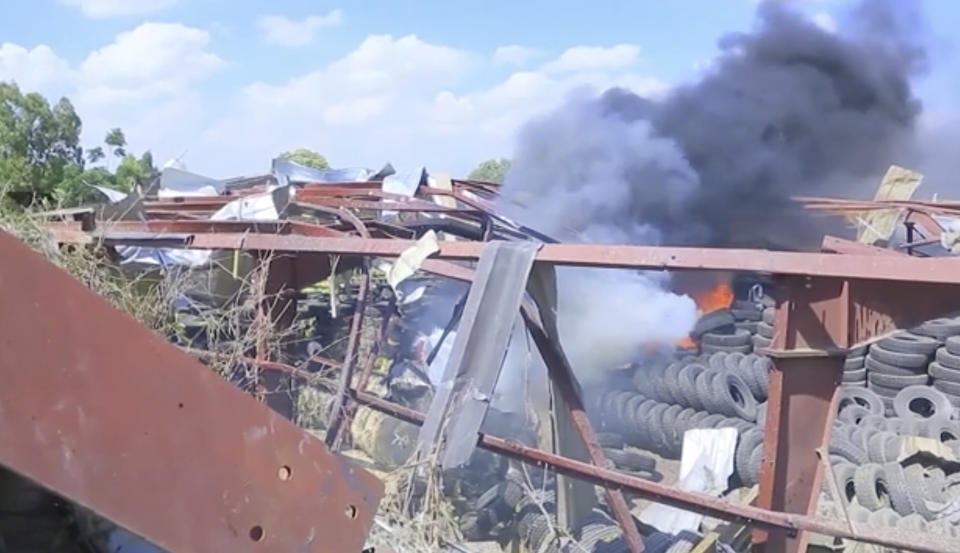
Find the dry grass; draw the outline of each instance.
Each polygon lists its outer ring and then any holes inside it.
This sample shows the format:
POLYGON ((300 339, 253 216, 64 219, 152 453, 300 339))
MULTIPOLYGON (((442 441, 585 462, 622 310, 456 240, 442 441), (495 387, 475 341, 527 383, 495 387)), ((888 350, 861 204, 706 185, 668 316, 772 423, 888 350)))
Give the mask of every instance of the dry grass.
POLYGON ((368 546, 386 546, 398 553, 431 553, 445 549, 447 544, 462 542, 458 520, 453 504, 444 496, 438 457, 435 452, 422 460, 402 467, 384 477, 385 494, 381 501, 374 525, 368 537, 368 546))

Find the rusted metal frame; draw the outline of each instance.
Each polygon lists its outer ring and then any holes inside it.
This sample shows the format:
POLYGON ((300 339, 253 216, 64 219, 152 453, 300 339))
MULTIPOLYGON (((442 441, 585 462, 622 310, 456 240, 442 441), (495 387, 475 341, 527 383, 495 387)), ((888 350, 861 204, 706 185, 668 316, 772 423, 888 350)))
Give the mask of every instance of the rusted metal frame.
POLYGON ((347 233, 327 226, 301 221, 287 220, 285 222, 290 234, 319 237, 340 236, 347 236, 347 233))
POLYGON ((299 189, 308 191, 334 189, 341 188, 347 190, 359 190, 370 189, 379 190, 382 186, 382 181, 337 181, 335 182, 311 182, 298 184, 299 189))
MULTIPOLYGON (((255 347, 255 357, 258 369, 262 363, 272 361, 269 356, 266 327, 289 328, 295 319, 297 310, 296 263, 294 254, 266 252, 256 252, 262 263, 267 263, 267 274, 262 293, 263 293, 254 322, 258 332, 255 347)), ((264 372, 258 370, 255 383, 258 396, 271 408, 289 418, 294 418, 295 405, 291 392, 290 380, 276 371, 264 372)))
MULTIPOLYGON (((393 296, 390 300, 386 311, 382 318, 378 338, 374 343, 368 356, 365 362, 357 383, 356 388, 361 391, 365 391, 372 373, 372 370, 380 353, 380 344, 385 343, 388 338, 389 326, 396 308, 396 300, 393 296)), ((355 407, 355 404, 349 407, 351 408, 355 407)), ((350 413, 351 418, 354 413, 350 413)))
MULTIPOLYGON (((567 406, 574 426, 586 446, 592 464, 599 467, 606 466, 606 457, 598 441, 583 404, 578 385, 563 354, 556 346, 540 323, 539 315, 533 312, 525 303, 521 308, 521 313, 526 326, 538 349, 548 370, 550 380, 555 384, 562 395, 567 406)), ((622 491, 610 486, 604 486, 607 502, 624 535, 624 540, 632 553, 640 553, 645 549, 622 491)))
MULTIPOLYGON (((953 283, 960 268, 960 258, 924 258, 889 256, 839 255, 740 249, 715 249, 586 244, 544 244, 536 260, 561 265, 659 270, 713 270, 878 280, 938 283, 953 283)), ((186 248, 263 250, 391 257, 395 257, 416 243, 410 240, 340 237, 329 238, 255 233, 197 233, 189 241, 178 245, 186 248)), ((439 242, 440 251, 431 259, 464 260, 477 260, 483 243, 466 241, 439 242)), ((117 244, 138 244, 153 245, 150 240, 126 237, 110 239, 109 232, 95 232, 83 237, 74 231, 54 229, 59 240, 87 243, 101 239, 117 244)))
POLYGON ((135 232, 139 231, 161 233, 230 233, 245 232, 282 234, 288 231, 287 221, 279 221, 227 220, 221 221, 176 219, 178 220, 118 221, 103 221, 98 224, 100 230, 107 232, 135 232))
POLYGON ((842 254, 863 255, 904 255, 898 251, 865 244, 858 242, 844 239, 830 235, 826 235, 823 239, 821 245, 821 250, 825 252, 842 254))
MULTIPOLYGON (((536 260, 561 265, 659 270, 714 270, 875 280, 945 283, 953 283, 960 268, 960 258, 921 258, 888 256, 840 255, 741 249, 723 249, 584 244, 543 244, 536 260)), ((282 235, 216 233, 195 235, 185 247, 205 249, 250 249, 396 257, 416 243, 412 240, 380 239, 367 239, 347 237, 320 238, 282 235)), ((483 243, 466 241, 445 241, 438 244, 440 251, 430 259, 460 260, 477 260, 483 243)), ((136 238, 119 240, 118 243, 137 244, 136 238)), ((66 234, 64 238, 76 237, 76 234, 66 234)))
POLYGON ((386 211, 425 212, 437 212, 449 214, 474 214, 478 210, 452 208, 429 202, 414 200, 410 200, 398 202, 385 202, 328 197, 322 198, 297 199, 299 203, 351 209, 386 211))
POLYGON ((931 213, 920 210, 912 209, 907 211, 903 221, 905 225, 912 225, 919 226, 924 232, 924 238, 939 239, 944 229, 933 217, 931 213))
POLYGON ((369 265, 366 259, 361 265, 362 275, 358 290, 345 356, 340 373, 340 377, 335 395, 331 412, 331 417, 325 437, 325 442, 334 451, 338 451, 345 436, 345 431, 349 429, 352 410, 348 410, 347 401, 349 397, 348 391, 352 383, 357 354, 366 306, 366 299, 370 282, 369 265))
POLYGON ((793 200, 804 205, 807 209, 826 211, 862 211, 885 210, 898 208, 936 213, 953 213, 960 212, 960 202, 938 202, 918 200, 851 200, 828 198, 794 197, 793 200))
MULTIPOLYGON (((773 532, 795 535, 799 531, 813 532, 888 547, 924 553, 953 553, 957 546, 922 533, 871 527, 869 534, 853 531, 848 527, 823 518, 775 512, 766 509, 734 503, 703 494, 688 492, 592 464, 570 459, 485 433, 479 440, 479 447, 522 461, 535 463, 549 467, 561 473, 586 480, 603 487, 613 487, 632 491, 646 498, 682 509, 696 511, 713 517, 757 526, 773 532)), ((351 394, 358 403, 415 425, 422 425, 425 414, 365 392, 351 390, 351 394)))
MULTIPOLYGON (((339 450, 345 436, 345 432, 350 426, 353 410, 348 410, 347 402, 349 398, 348 390, 352 383, 355 364, 364 318, 366 306, 366 300, 370 283, 369 259, 365 257, 361 262, 360 266, 362 273, 361 280, 358 289, 354 312, 352 316, 345 356, 341 369, 339 382, 333 401, 331 416, 325 437, 326 444, 335 451, 339 450)), ((351 212, 342 208, 337 209, 320 206, 315 208, 324 211, 332 211, 344 220, 354 226, 357 232, 365 239, 370 239, 370 234, 364 223, 351 212)))
POLYGON ((147 220, 209 220, 210 212, 204 211, 175 211, 159 209, 142 210, 147 220))
POLYGON ((373 475, 330 454, 321 442, 230 385, 223 378, 107 302, 10 235, 0 232, 0 327, 3 335, 0 362, 4 383, 0 391, 0 465, 174 553, 209 551, 263 552, 320 551, 355 553, 363 547, 383 486, 373 475))
MULTIPOLYGON (((850 343, 850 283, 841 279, 815 279, 793 276, 779 278, 778 288, 786 299, 779 304, 775 314, 773 343, 765 352, 775 362, 769 380, 764 455, 758 499, 759 506, 778 511, 808 515, 815 513, 824 470, 817 453, 829 446, 845 355, 850 343)), ((797 536, 775 535, 766 540, 765 553, 795 553, 806 551, 809 535, 801 531, 797 536)), ((765 536, 757 534, 755 541, 764 541, 765 536)))

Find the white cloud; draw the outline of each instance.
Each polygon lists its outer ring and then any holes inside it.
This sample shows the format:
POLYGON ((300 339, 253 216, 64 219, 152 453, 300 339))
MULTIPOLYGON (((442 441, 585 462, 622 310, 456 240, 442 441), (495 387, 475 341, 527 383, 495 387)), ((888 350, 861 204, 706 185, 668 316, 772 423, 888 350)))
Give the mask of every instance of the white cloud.
POLYGON ((68 83, 72 77, 72 71, 68 62, 57 56, 48 45, 39 45, 29 50, 19 45, 11 43, 2 43, 0 47, 0 81, 14 80, 23 92, 37 91, 46 92, 53 86, 68 83))
POLYGON ((342 25, 344 20, 342 10, 335 9, 324 15, 317 15, 309 16, 301 20, 294 20, 283 16, 275 15, 261 16, 257 22, 257 26, 263 35, 264 40, 269 43, 287 47, 296 47, 308 45, 314 41, 317 33, 320 29, 334 27, 342 25))
POLYGON ((540 69, 516 71, 486 86, 462 89, 469 77, 498 65, 495 60, 411 36, 368 36, 355 50, 324 66, 281 83, 256 82, 244 87, 228 110, 201 138, 202 146, 192 152, 186 161, 220 159, 208 172, 225 175, 262 170, 275 153, 299 146, 320 150, 336 166, 360 165, 373 166, 389 160, 402 170, 422 163, 435 170, 465 173, 481 158, 511 154, 515 130, 527 120, 562 103, 571 92, 587 86, 599 92, 611 86, 622 86, 650 96, 666 90, 667 84, 637 70, 638 48, 627 44, 608 48, 574 47, 540 69), (233 156, 219 154, 223 143, 230 142, 233 156), (593 51, 600 59, 587 62, 581 58, 593 51))
POLYGON ((59 0, 61 4, 79 8, 85 16, 92 18, 102 18, 122 16, 144 15, 157 12, 171 7, 177 4, 180 0, 59 0))
POLYGON ((30 74, 36 82, 49 82, 65 74, 64 93, 74 101, 84 124, 84 143, 100 144, 105 132, 112 127, 123 127, 133 152, 151 149, 159 162, 186 152, 187 167, 216 177, 266 171, 272 155, 294 147, 308 147, 321 152, 337 166, 362 165, 372 167, 389 160, 402 171, 423 163, 430 168, 464 175, 479 159, 510 154, 516 129, 532 117, 558 105, 573 91, 587 86, 599 91, 615 85, 652 95, 668 85, 640 71, 636 47, 573 47, 544 66, 513 71, 483 85, 476 82, 501 66, 492 58, 413 36, 371 35, 336 60, 281 81, 250 82, 234 92, 206 98, 201 85, 227 63, 212 52, 209 32, 179 24, 146 23, 117 36, 72 67, 47 47, 27 49, 17 45, 0 46, 0 74, 30 74), (579 58, 590 51, 600 54, 589 64, 579 58))
POLYGON ((542 54, 535 49, 518 45, 509 45, 496 48, 493 55, 493 60, 496 64, 511 65, 523 65, 542 54))
POLYGON ((613 70, 625 68, 639 61, 640 48, 636 45, 626 44, 622 44, 610 47, 588 46, 578 46, 567 49, 556 59, 546 64, 542 70, 548 73, 566 73, 591 70, 613 70))
POLYGON ((186 88, 189 84, 205 77, 225 65, 224 61, 215 54, 206 49, 211 37, 206 31, 174 23, 145 23, 129 31, 119 34, 113 43, 90 53, 80 65, 80 88, 88 100, 110 103, 120 100, 142 100, 176 93, 186 88))
POLYGON ((817 12, 811 16, 811 20, 822 29, 829 32, 834 33, 837 31, 837 24, 832 15, 826 12, 817 12))

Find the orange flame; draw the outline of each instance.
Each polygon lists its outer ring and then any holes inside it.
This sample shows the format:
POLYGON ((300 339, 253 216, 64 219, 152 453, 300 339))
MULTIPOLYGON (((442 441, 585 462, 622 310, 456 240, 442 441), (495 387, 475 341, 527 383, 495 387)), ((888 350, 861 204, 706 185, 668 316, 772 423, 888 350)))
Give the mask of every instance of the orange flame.
MULTIPOLYGON (((694 295, 694 299, 697 306, 704 315, 718 310, 727 308, 731 306, 734 298, 732 289, 728 281, 719 281, 714 287, 694 295)), ((692 348, 696 347, 696 342, 689 337, 684 337, 677 342, 677 346, 681 348, 692 348)))
POLYGON ((725 281, 720 281, 714 288, 695 295, 694 299, 703 314, 707 314, 718 310, 727 308, 731 306, 734 298, 732 290, 729 283, 725 281))

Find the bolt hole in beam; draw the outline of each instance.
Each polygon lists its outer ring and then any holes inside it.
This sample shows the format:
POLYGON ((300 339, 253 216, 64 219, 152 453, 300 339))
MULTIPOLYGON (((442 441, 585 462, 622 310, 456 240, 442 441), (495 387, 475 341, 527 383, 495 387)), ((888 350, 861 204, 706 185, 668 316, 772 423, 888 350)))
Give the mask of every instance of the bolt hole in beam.
POLYGON ((292 469, 286 465, 282 465, 278 470, 278 478, 282 481, 287 481, 291 479, 292 475, 292 469))
POLYGON ((357 518, 358 513, 357 508, 353 505, 348 505, 345 511, 345 516, 349 519, 353 520, 357 518))
POLYGON ((262 526, 256 525, 250 528, 249 535, 250 539, 255 542, 259 542, 263 540, 265 536, 265 532, 262 526))

